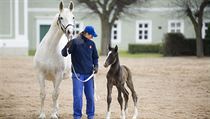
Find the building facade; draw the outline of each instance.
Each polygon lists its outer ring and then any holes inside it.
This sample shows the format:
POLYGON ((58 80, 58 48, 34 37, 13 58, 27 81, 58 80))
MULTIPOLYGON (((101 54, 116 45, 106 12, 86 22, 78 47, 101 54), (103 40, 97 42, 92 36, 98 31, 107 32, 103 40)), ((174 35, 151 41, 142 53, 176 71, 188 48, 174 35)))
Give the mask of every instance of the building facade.
POLYGON ((21 55, 27 55, 28 49, 29 40, 28 39, 28 11, 28 0, 1 0, 0 3, 0 55, 14 55, 12 54, 21 55))
MULTIPOLYGON (((34 51, 49 28, 53 18, 58 11, 59 0, 0 0, 0 15, 1 19, 0 24, 0 55, 27 55, 29 51, 34 51)), ((115 23, 112 28, 112 35, 111 40, 113 45, 117 44, 120 50, 128 50, 128 44, 153 44, 162 42, 165 33, 172 32, 180 32, 184 34, 188 38, 195 38, 194 28, 189 18, 185 17, 180 17, 179 15, 182 11, 182 9, 169 7, 170 0, 152 0, 148 5, 140 6, 136 5, 129 8, 129 11, 134 15, 124 15, 117 21, 115 23)), ((75 33, 77 34, 83 30, 84 26, 89 25, 93 25, 96 29, 98 37, 94 39, 98 49, 100 48, 101 32, 100 24, 100 20, 98 16, 92 13, 89 9, 84 7, 80 5, 75 4, 75 8, 74 12, 76 20, 75 33)), ((205 10, 204 24, 202 32, 204 38, 210 21, 210 7, 205 10)), ((66 8, 68 4, 68 0, 63 0, 66 8)))

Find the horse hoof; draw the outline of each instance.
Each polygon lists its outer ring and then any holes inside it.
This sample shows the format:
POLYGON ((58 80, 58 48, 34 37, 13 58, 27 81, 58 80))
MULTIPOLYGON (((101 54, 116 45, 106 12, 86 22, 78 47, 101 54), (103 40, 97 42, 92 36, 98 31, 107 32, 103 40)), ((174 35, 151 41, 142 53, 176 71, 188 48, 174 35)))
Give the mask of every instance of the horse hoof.
POLYGON ((109 112, 107 112, 106 119, 110 119, 110 117, 111 113, 109 112))
POLYGON ((60 115, 57 113, 56 114, 56 115, 59 119, 60 115))
POLYGON ((44 113, 41 113, 39 117, 39 119, 46 119, 46 117, 44 113))
POLYGON ((58 116, 56 114, 52 114, 51 117, 51 119, 58 119, 58 116))
POLYGON ((121 117, 121 119, 127 119, 125 117, 121 117))
POLYGON ((137 119, 136 115, 135 117, 134 115, 132 119, 137 119))
POLYGON ((125 110, 121 111, 121 119, 125 119, 125 111, 123 111, 125 110))
POLYGON ((135 108, 134 114, 132 118, 133 119, 137 119, 138 113, 138 111, 136 107, 135 108))

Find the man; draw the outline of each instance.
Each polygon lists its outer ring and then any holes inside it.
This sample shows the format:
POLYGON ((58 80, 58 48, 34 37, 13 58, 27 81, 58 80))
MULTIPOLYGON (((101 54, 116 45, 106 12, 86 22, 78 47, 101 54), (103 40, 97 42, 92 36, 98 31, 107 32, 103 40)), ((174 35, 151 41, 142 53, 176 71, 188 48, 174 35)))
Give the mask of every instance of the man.
POLYGON ((91 39, 93 39, 93 37, 97 37, 97 35, 95 32, 94 28, 91 26, 86 26, 83 32, 80 33, 78 37, 72 40, 70 40, 62 50, 62 54, 65 58, 68 54, 71 54, 72 67, 72 71, 73 91, 73 113, 74 119, 81 119, 82 115, 82 105, 83 87, 87 102, 86 112, 88 119, 94 119, 95 110, 94 95, 94 83, 93 76, 90 80, 86 81, 87 78, 91 76, 93 72, 97 74, 98 68, 98 55, 97 50, 95 44, 91 39))

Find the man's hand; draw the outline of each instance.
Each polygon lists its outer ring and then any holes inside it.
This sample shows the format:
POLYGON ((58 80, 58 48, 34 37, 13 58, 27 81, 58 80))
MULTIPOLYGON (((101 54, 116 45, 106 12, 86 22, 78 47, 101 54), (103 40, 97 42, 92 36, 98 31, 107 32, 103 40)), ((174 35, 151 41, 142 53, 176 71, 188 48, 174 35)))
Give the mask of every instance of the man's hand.
POLYGON ((70 48, 72 44, 72 40, 71 40, 69 41, 68 41, 65 47, 68 48, 70 48))
POLYGON ((94 66, 93 71, 95 75, 98 71, 98 66, 96 66, 98 65, 94 66))
POLYGON ((68 53, 67 49, 69 48, 69 50, 71 46, 72 48, 72 40, 71 40, 68 42, 67 43, 64 48, 63 48, 61 52, 62 56, 66 57, 68 55, 67 51, 68 53))

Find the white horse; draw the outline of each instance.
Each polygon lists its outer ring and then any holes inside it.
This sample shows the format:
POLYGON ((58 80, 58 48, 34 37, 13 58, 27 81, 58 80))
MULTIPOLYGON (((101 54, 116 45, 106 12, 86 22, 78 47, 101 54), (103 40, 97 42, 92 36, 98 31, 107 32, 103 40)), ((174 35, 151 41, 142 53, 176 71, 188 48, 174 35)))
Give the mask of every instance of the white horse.
MULTIPOLYGON (((69 72, 71 67, 66 65, 68 64, 67 60, 70 61, 70 59, 64 59, 64 58, 61 54, 61 49, 64 47, 58 45, 62 42, 60 39, 64 33, 69 40, 73 35, 74 21, 73 8, 75 7, 71 1, 68 8, 64 8, 63 2, 61 1, 59 5, 59 12, 53 20, 53 22, 49 30, 44 37, 36 51, 34 59, 35 68, 37 69, 38 78, 40 86, 40 87, 41 109, 39 118, 43 119, 46 118, 44 110, 44 102, 46 94, 45 89, 45 80, 49 80, 53 82, 54 89, 53 92, 52 96, 53 102, 53 108, 51 116, 51 118, 56 119, 58 118, 58 104, 57 100, 59 95, 59 88, 60 84, 64 77, 65 70, 68 69, 69 72)), ((64 46, 67 42, 67 39, 65 42, 64 46)))

